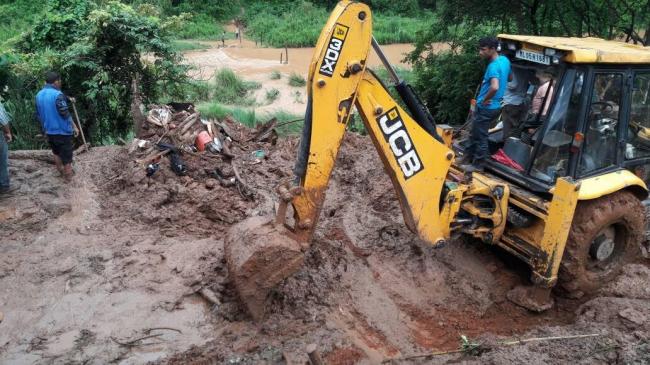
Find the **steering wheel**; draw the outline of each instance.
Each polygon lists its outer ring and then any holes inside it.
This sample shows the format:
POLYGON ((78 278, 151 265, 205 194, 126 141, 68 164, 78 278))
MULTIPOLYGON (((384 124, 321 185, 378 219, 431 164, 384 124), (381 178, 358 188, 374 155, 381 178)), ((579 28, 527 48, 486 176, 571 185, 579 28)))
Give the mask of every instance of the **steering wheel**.
POLYGON ((601 115, 612 113, 616 110, 617 104, 611 101, 599 101, 591 103, 590 107, 592 110, 596 107, 599 107, 599 110, 592 111, 592 115, 597 118, 590 123, 590 129, 604 135, 607 134, 615 134, 618 122, 618 118, 604 117, 601 115))
POLYGON ((590 130, 597 132, 602 135, 612 134, 616 134, 616 127, 618 123, 618 119, 608 118, 599 118, 590 124, 590 130))

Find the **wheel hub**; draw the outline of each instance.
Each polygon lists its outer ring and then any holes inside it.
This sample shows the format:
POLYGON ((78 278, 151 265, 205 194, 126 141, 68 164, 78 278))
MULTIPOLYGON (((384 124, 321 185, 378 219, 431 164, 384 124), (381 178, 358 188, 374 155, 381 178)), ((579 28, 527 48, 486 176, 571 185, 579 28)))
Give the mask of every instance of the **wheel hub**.
POLYGON ((590 256, 595 260, 601 262, 606 260, 611 257, 615 247, 615 241, 613 237, 609 237, 603 233, 595 239, 592 244, 590 248, 590 256))

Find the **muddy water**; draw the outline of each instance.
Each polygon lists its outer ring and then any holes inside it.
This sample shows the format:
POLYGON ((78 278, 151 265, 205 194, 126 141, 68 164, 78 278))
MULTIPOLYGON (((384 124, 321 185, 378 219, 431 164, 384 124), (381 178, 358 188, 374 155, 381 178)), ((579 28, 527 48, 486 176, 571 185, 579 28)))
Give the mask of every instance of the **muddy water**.
MULTIPOLYGON (((258 47, 246 41, 241 47, 236 43, 223 48, 220 42, 201 42, 210 45, 211 49, 196 51, 184 52, 185 59, 190 63, 200 68, 207 75, 212 75, 215 70, 224 67, 232 68, 245 77, 262 73, 269 73, 274 70, 284 73, 298 73, 303 75, 307 74, 310 61, 315 48, 276 48, 258 47), (284 63, 280 64, 280 57, 283 58, 284 63), (288 64, 286 61, 288 52, 288 64)), ((403 61, 406 55, 414 49, 413 44, 390 44, 381 48, 393 65, 405 68, 410 68, 409 64, 403 61)), ((372 52, 369 61, 370 67, 375 67, 381 64, 377 56, 372 52)))
MULTIPOLYGON (((210 46, 210 49, 184 52, 185 61, 195 67, 190 74, 195 79, 208 80, 212 78, 216 70, 224 68, 230 68, 246 80, 258 82, 263 86, 252 93, 258 103, 255 107, 256 112, 263 114, 281 110, 287 112, 298 115, 303 115, 306 91, 305 87, 292 87, 288 85, 288 78, 293 72, 306 77, 314 48, 276 48, 262 47, 245 39, 241 42, 234 40, 226 41, 226 47, 222 46, 221 42, 200 42, 210 46), (266 100, 266 92, 272 89, 279 90, 279 97, 273 101, 266 100), (282 74, 281 78, 273 81, 270 76, 274 70, 282 74), (279 63, 282 56, 283 63, 279 63)), ((413 44, 392 44, 382 46, 383 51, 394 66, 408 69, 412 66, 404 61, 406 55, 414 49, 413 44)), ((368 62, 370 67, 376 67, 382 64, 375 53, 371 52, 368 62)), ((434 49, 442 49, 446 46, 441 44, 434 49)))

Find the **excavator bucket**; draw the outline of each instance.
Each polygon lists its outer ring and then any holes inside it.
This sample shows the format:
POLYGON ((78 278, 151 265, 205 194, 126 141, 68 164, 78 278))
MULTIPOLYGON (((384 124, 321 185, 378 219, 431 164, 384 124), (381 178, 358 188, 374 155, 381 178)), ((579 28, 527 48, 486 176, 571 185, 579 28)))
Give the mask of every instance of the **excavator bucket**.
POLYGON ((249 218, 231 227, 225 239, 225 253, 230 279, 234 284, 240 299, 246 306, 252 317, 257 321, 264 319, 266 303, 269 292, 283 280, 298 271, 302 265, 304 257, 301 245, 291 237, 291 233, 281 225, 275 223, 272 218, 259 216, 249 218))

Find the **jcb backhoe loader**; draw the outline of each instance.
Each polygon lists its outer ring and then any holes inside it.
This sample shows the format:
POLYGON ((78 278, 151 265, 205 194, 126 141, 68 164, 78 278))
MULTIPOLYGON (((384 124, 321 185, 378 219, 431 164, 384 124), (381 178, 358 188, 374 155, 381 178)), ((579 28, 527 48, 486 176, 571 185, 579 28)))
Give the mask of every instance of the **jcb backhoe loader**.
POLYGON ((499 35, 503 53, 512 60, 513 71, 521 82, 529 82, 528 97, 534 95, 537 86, 534 76, 540 69, 552 76, 553 88, 543 96, 550 109, 545 113, 529 113, 517 137, 503 138, 498 127, 491 129, 490 146, 493 151, 501 150, 517 164, 504 164, 491 160, 483 172, 466 172, 454 163, 463 147, 452 140, 452 128, 437 124, 409 85, 399 79, 372 35, 372 16, 368 5, 344 0, 335 7, 318 40, 309 68, 307 105, 304 126, 295 169, 295 181, 278 187, 280 202, 275 219, 254 216, 232 228, 226 239, 226 257, 230 274, 240 296, 255 319, 263 318, 266 296, 275 285, 298 270, 315 229, 327 187, 352 108, 356 107, 393 183, 407 227, 435 247, 444 247, 456 233, 467 235, 499 247, 527 263, 531 269, 531 286, 516 288, 507 295, 514 302, 539 312, 551 306, 550 288, 557 286, 563 293, 577 297, 593 291, 615 276, 622 265, 639 256, 644 219, 643 201, 647 196, 645 165, 650 159, 647 128, 650 124, 650 50, 622 43, 596 39, 556 38, 499 35), (385 65, 406 108, 400 106, 366 64, 371 47, 385 65))

